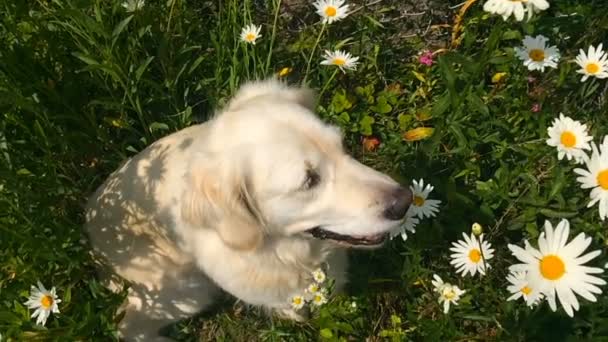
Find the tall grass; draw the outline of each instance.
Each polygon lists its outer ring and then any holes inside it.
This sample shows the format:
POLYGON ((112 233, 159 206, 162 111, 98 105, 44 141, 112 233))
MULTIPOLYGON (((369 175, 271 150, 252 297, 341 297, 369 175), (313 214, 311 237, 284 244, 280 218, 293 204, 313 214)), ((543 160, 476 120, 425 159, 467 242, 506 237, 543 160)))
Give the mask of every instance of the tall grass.
MULTIPOLYGON (((608 21, 603 14, 608 9, 603 1, 554 0, 545 16, 519 25, 483 13, 480 6, 472 6, 464 18, 461 45, 448 51, 450 27, 424 25, 427 35, 441 37, 429 42, 402 32, 414 18, 402 1, 352 2, 357 11, 342 22, 324 28, 309 4, 283 0, 149 1, 142 10, 128 14, 117 1, 95 0, 7 0, 0 4, 0 293, 0 335, 13 340, 110 340, 116 338, 117 310, 126 293, 111 293, 97 283, 82 228, 82 206, 91 192, 123 161, 162 136, 209 118, 244 81, 272 76, 285 66, 294 70, 287 78, 295 84, 304 81, 321 93, 318 112, 324 120, 342 127, 347 149, 361 160, 405 182, 422 177, 437 186, 435 192, 444 204, 438 218, 424 222, 406 242, 396 241, 376 253, 353 253, 352 280, 347 293, 334 299, 306 325, 266 318, 258 311, 224 299, 215 310, 176 326, 170 334, 183 340, 365 340, 575 340, 600 340, 607 336, 608 302, 604 294, 596 304, 586 303, 573 320, 544 306, 529 311, 523 303, 505 302, 504 279, 511 259, 505 244, 537 237, 545 219, 569 218, 577 230, 593 236, 595 246, 606 245, 606 226, 586 204, 587 200, 572 177, 572 165, 560 162, 545 144, 547 126, 560 111, 587 122, 596 137, 608 133, 606 81, 594 80, 581 85, 572 63, 563 61, 558 70, 529 74, 512 55, 524 34, 550 34, 565 58, 572 58, 580 47, 605 41, 608 21), (457 281, 448 259, 448 247, 474 222, 481 222, 498 251, 487 277, 459 281, 469 292, 451 315, 443 315, 429 284, 433 272, 457 281), (37 280, 59 289, 61 315, 54 315, 43 328, 35 325, 23 303, 37 280), (323 49, 343 48, 362 59, 357 72, 344 73, 319 66, 323 49), (241 28, 248 23, 261 24, 263 37, 254 46, 237 41, 241 28), (435 127, 434 136, 419 142, 404 142, 403 133, 415 127, 435 127), (442 51, 433 67, 419 65, 416 53, 426 48, 442 51), (362 137, 381 140, 380 148, 372 151, 361 146, 362 137), (497 72, 507 73, 502 82, 491 82, 497 72), (529 110, 533 104, 543 105, 537 114, 529 110)), ((442 14, 434 23, 449 21, 451 3, 437 5, 442 14)))

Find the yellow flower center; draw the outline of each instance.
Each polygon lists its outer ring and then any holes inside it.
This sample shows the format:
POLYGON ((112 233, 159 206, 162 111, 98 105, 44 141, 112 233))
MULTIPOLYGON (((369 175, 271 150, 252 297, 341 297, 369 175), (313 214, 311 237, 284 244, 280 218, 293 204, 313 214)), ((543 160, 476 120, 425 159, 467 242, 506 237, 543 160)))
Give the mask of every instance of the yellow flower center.
POLYGON ((414 196, 413 199, 413 204, 416 206, 420 207, 424 205, 425 201, 425 199, 420 196, 414 196))
POLYGON ((544 61, 545 57, 545 54, 543 50, 539 49, 533 49, 529 51, 529 58, 536 62, 540 62, 544 61))
POLYGON ((329 6, 325 9, 325 12, 326 16, 330 17, 334 17, 337 13, 337 9, 335 7, 329 6))
POLYGON ((49 309, 53 305, 54 301, 52 297, 48 295, 44 295, 41 299, 40 302, 41 306, 45 309, 49 309))
POLYGON ((444 292, 444 297, 448 300, 452 300, 456 295, 456 293, 452 290, 448 290, 444 292))
POLYGON ((597 176, 597 181, 600 187, 605 190, 608 190, 608 169, 603 169, 605 170, 600 171, 597 176))
POLYGON ((532 289, 530 287, 526 286, 525 286, 520 290, 523 294, 528 295, 532 292, 532 289))
POLYGON ((547 255, 540 260, 540 271, 543 277, 550 280, 556 280, 561 278, 565 273, 565 264, 559 256, 555 255, 547 255))
POLYGON ((561 135, 560 138, 561 144, 565 146, 567 148, 571 148, 575 146, 576 144, 576 137, 572 132, 568 131, 564 131, 561 135))
POLYGON ((296 305, 300 305, 302 302, 302 298, 300 297, 296 297, 293 299, 293 303, 296 305))
POLYGON ((314 302, 316 302, 317 303, 322 301, 322 297, 318 295, 315 295, 314 298, 314 302))
POLYGON ((338 65, 340 66, 345 64, 346 62, 346 60, 342 58, 336 58, 333 60, 333 64, 338 65))
POLYGON ((469 259, 474 263, 478 263, 481 259, 481 254, 479 250, 477 249, 472 249, 469 253, 469 259))
POLYGON ((251 42, 255 40, 256 36, 256 35, 252 33, 248 33, 245 38, 247 41, 251 42))
POLYGON ((595 74, 599 72, 600 70, 599 64, 591 62, 586 65, 585 70, 590 74, 595 74))

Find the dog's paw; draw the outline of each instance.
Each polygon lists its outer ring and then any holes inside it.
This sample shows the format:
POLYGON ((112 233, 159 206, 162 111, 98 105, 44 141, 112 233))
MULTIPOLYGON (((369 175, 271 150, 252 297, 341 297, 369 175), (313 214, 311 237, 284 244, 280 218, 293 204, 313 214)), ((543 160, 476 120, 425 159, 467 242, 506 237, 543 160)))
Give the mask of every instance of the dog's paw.
POLYGON ((289 308, 290 309, 279 309, 275 310, 275 312, 279 318, 284 319, 291 320, 299 322, 304 322, 309 319, 309 314, 307 310, 302 309, 297 311, 293 309, 289 308))

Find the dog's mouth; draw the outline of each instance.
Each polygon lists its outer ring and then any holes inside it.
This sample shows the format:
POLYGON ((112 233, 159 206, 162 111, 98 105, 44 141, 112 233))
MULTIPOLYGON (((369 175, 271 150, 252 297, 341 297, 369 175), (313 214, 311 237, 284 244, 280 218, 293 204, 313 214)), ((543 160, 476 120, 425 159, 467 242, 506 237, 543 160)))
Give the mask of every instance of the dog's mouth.
POLYGON ((332 240, 354 246, 378 246, 384 243, 387 239, 389 235, 389 232, 375 234, 371 235, 365 235, 361 236, 357 235, 345 235, 326 230, 320 227, 315 227, 306 231, 314 237, 321 240, 332 240))

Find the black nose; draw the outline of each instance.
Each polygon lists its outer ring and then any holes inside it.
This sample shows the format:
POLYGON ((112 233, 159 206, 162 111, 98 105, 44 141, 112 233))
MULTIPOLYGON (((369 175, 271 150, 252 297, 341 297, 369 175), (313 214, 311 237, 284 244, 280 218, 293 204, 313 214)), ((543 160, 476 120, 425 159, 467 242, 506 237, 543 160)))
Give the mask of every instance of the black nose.
POLYGON ((386 203, 388 204, 386 208, 383 213, 383 215, 386 219, 393 220, 399 220, 403 219, 412 201, 412 195, 411 191, 407 188, 403 187, 399 187, 389 193, 386 203))

